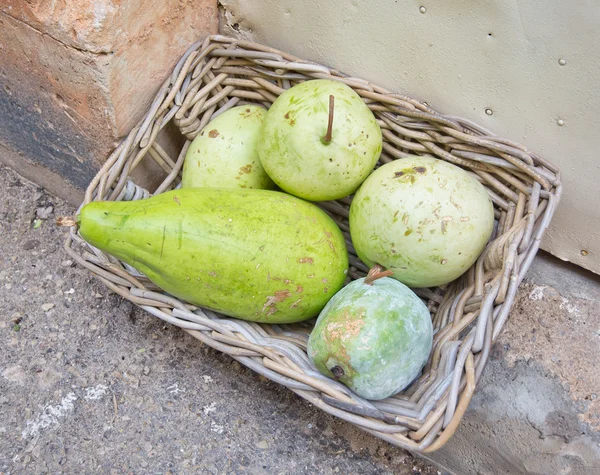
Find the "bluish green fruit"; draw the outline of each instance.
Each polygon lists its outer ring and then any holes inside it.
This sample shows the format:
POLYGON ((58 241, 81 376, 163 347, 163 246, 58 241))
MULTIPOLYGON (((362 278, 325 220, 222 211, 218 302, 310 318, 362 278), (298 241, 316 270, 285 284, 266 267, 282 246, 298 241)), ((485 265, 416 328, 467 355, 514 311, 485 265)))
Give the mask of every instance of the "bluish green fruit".
POLYGON ((397 393, 407 387, 419 374, 426 363, 432 348, 432 338, 433 332, 430 314, 423 302, 405 285, 387 276, 368 284, 362 279, 353 281, 337 293, 323 309, 310 336, 308 344, 308 355, 322 374, 341 381, 361 397, 373 400, 383 399, 397 393))

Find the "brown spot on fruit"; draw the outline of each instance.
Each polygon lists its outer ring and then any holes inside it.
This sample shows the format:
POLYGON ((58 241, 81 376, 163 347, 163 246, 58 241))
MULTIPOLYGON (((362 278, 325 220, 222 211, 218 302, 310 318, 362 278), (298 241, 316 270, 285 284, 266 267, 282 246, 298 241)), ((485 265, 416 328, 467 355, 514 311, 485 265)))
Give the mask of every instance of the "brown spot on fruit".
POLYGON ((395 172, 394 177, 396 178, 400 177, 404 175, 404 172, 400 171, 401 172, 395 172))
POLYGON ((173 201, 174 201, 179 205, 181 205, 179 198, 177 196, 173 196, 173 201))
POLYGON ((412 229, 409 229, 405 231, 404 235, 407 236, 408 236, 413 232, 412 229))
POLYGON ((303 289, 302 285, 297 285, 296 292, 297 293, 302 293, 304 289, 303 289))
POLYGON ((284 117, 286 118, 284 119, 289 119, 289 112, 287 112, 284 117))
POLYGON ((219 136, 219 132, 215 129, 214 129, 209 132, 209 137, 211 138, 215 138, 219 136))
POLYGON ((267 315, 271 315, 279 309, 274 305, 290 297, 291 293, 286 289, 280 290, 275 292, 274 296, 268 296, 266 301, 263 307, 262 312, 263 313, 267 312, 267 315))
POLYGON ((422 174, 426 172, 426 168, 421 166, 422 167, 414 167, 413 169, 418 173, 422 174))
POLYGON ((240 167, 240 170, 242 173, 249 174, 252 172, 252 164, 248 164, 248 165, 240 167))
POLYGON ((469 219, 471 218, 467 217, 464 216, 460 218, 461 223, 462 222, 467 222, 471 220, 469 219))
POLYGON ((440 263, 443 265, 445 265, 447 263, 447 259, 443 258, 445 259, 442 259, 440 263))
POLYGON ((250 109, 246 109, 245 112, 250 113, 250 109))
POLYGON ((314 261, 313 258, 309 257, 303 257, 298 260, 298 262, 301 264, 307 263, 309 264, 313 264, 314 261))

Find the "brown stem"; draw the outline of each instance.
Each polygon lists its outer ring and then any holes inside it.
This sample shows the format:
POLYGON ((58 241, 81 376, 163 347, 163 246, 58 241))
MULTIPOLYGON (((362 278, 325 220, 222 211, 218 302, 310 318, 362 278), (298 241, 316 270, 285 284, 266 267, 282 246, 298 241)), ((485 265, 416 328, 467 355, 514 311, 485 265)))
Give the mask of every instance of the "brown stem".
POLYGON ((371 285, 375 280, 393 275, 393 270, 385 270, 381 265, 377 264, 370 269, 364 281, 365 284, 371 285))
POLYGON ((328 124, 326 133, 322 140, 326 144, 330 143, 332 139, 332 132, 334 112, 334 95, 330 95, 329 98, 329 109, 328 124))
POLYGON ((65 216, 63 217, 59 217, 56 219, 56 223, 58 226, 71 227, 77 226, 77 221, 75 217, 69 216, 65 216))

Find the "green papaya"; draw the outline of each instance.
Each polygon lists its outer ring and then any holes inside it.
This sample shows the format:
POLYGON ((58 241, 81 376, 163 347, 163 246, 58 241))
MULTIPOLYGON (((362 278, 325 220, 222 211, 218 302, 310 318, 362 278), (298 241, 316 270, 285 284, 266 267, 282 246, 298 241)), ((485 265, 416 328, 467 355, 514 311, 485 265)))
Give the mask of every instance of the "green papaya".
POLYGON ((308 345, 308 355, 320 372, 343 383, 363 398, 373 400, 384 399, 405 389, 419 374, 426 363, 432 348, 433 329, 429 311, 416 294, 397 280, 387 277, 391 272, 387 271, 353 281, 337 293, 323 309, 309 338, 308 345))
POLYGON ((190 303, 217 311, 230 316, 253 321, 271 323, 287 323, 300 321, 316 316, 326 303, 344 284, 348 266, 348 256, 343 235, 332 219, 316 206, 291 196, 271 190, 198 188, 170 191, 144 200, 129 202, 93 202, 83 207, 77 218, 80 234, 85 241, 134 267, 165 291, 190 303))

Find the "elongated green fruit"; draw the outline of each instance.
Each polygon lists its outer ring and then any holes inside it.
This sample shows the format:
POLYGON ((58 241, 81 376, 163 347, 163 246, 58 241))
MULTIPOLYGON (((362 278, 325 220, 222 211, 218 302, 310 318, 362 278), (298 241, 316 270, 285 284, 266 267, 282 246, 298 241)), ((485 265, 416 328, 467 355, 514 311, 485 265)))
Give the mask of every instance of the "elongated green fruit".
POLYGON ((136 268, 165 291, 190 303, 215 310, 227 315, 253 321, 272 323, 287 323, 300 321, 316 316, 329 300, 343 285, 348 267, 348 258, 343 235, 332 219, 314 205, 276 191, 206 188, 174 190, 145 200, 130 202, 93 202, 84 207, 78 217, 79 232, 87 242, 136 268))

